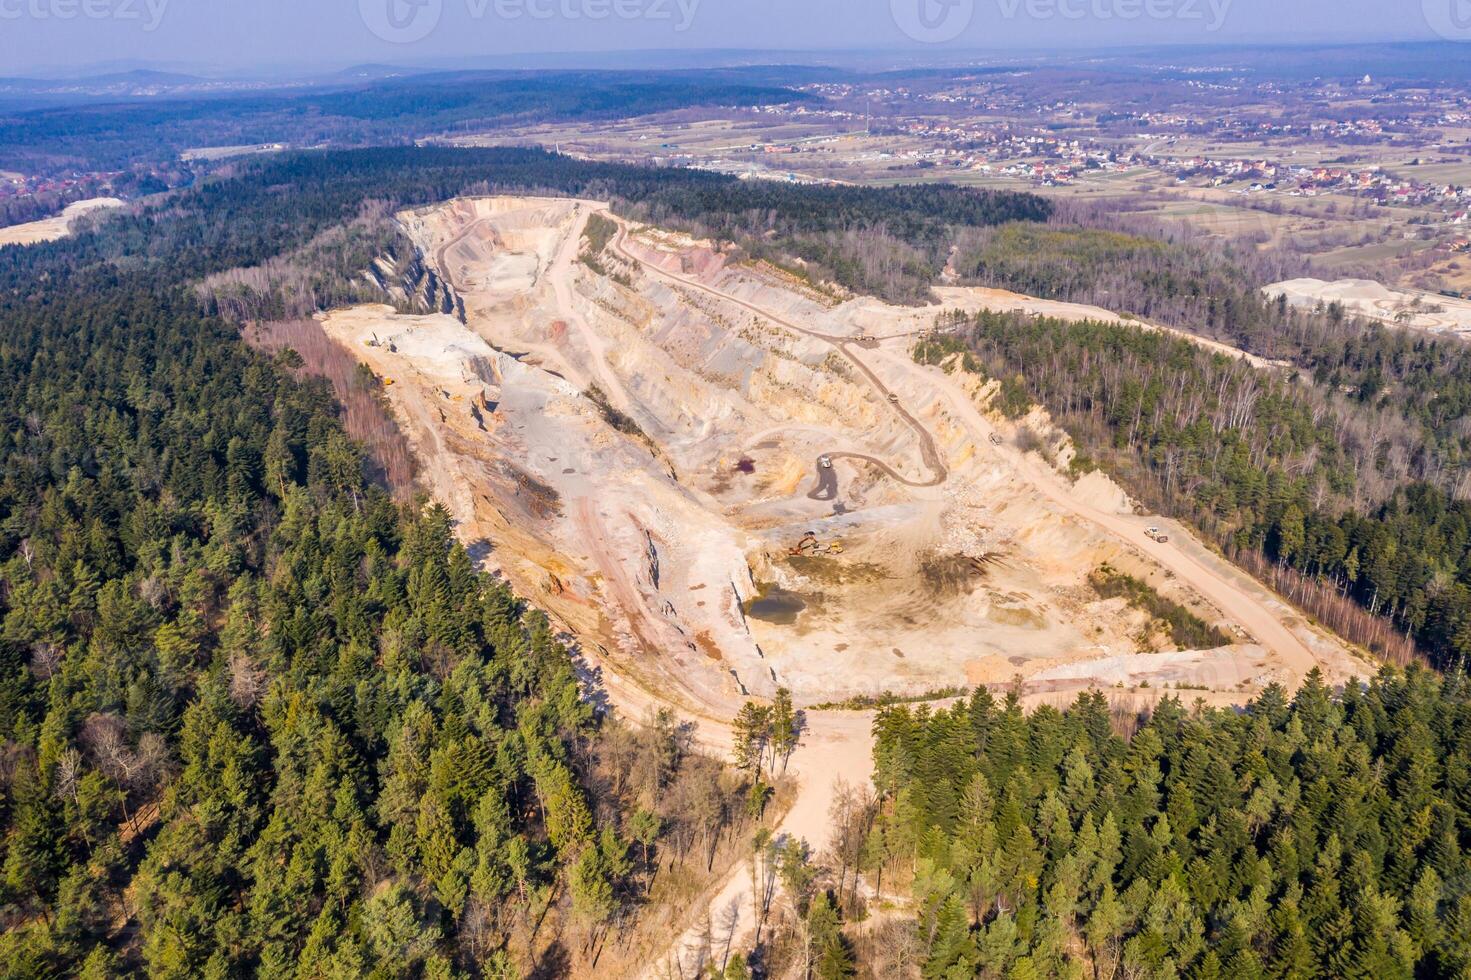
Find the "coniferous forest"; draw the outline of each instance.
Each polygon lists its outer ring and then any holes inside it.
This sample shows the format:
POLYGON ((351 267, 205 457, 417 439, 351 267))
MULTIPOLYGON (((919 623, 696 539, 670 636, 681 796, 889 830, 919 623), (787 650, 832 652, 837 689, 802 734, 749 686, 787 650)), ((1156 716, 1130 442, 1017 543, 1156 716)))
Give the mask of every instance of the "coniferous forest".
POLYGON ((438 507, 397 508, 384 490, 365 482, 360 450, 345 437, 327 390, 246 349, 232 326, 202 314, 175 270, 228 261, 200 240, 184 263, 137 254, 94 237, 4 256, 0 384, 6 392, 0 462, 0 721, 4 734, 0 813, 4 826, 4 961, 7 975, 112 975, 125 968, 159 976, 228 975, 242 971, 398 975, 411 968, 442 975, 462 946, 449 942, 469 915, 545 885, 574 853, 583 855, 589 893, 608 888, 625 864, 616 830, 596 827, 576 771, 593 725, 565 653, 507 591, 476 574, 438 507))
MULTIPOLYGON (((320 306, 361 297, 352 280, 375 256, 407 247, 383 216, 464 193, 566 193, 611 200, 624 213, 715 236, 844 288, 922 301, 957 235, 1051 213, 1039 197, 938 186, 886 190, 759 185, 705 173, 583 163, 533 150, 391 149, 273 157, 97 223, 71 239, 0 252, 0 976, 560 976, 571 958, 595 964, 668 889, 745 854, 790 897, 789 925, 769 940, 809 976, 1040 977, 1453 977, 1471 972, 1469 692, 1458 668, 1471 637, 1465 516, 1441 470, 1458 463, 1454 428, 1426 398, 1403 410, 1363 391, 1371 362, 1408 389, 1431 386, 1430 352, 1383 359, 1368 337, 1328 368, 1328 315, 1296 318, 1299 338, 1320 338, 1316 381, 1260 372, 1171 336, 1124 327, 980 316, 919 355, 1001 376, 1006 405, 1047 404, 1098 460, 1169 500, 1195 500, 1193 516, 1223 541, 1328 586, 1415 639, 1448 673, 1388 670, 1364 690, 1327 691, 1315 678, 1292 698, 1274 687, 1240 713, 1164 701, 1147 717, 1122 719, 1095 693, 1062 712, 979 691, 949 709, 886 707, 877 714, 874 790, 841 795, 827 854, 773 839, 762 823, 777 765, 796 739, 791 701, 744 713, 735 771, 700 753, 669 716, 624 721, 596 713, 546 618, 476 569, 442 507, 386 484, 326 380, 311 376, 298 352, 247 346, 236 320, 301 315, 270 285, 289 263, 320 306), (891 907, 860 898, 859 878, 900 901, 891 907), (1377 418, 1383 439, 1355 442, 1377 418)), ((749 976, 744 959, 731 957, 723 975, 749 976)))
POLYGON ((1366 688, 1334 697, 1313 674, 1294 698, 1273 686, 1243 711, 1190 708, 1166 699, 1126 742, 1111 728, 1108 701, 1100 694, 1084 695, 1066 712, 1045 706, 1024 714, 1014 696, 998 699, 983 689, 947 710, 885 708, 875 722, 877 809, 865 848, 869 874, 912 875, 916 934, 904 953, 923 977, 1411 978, 1464 976, 1471 967, 1471 901, 1466 794, 1471 785, 1470 698, 1462 675, 1444 680, 1416 667, 1404 674, 1387 671, 1366 688))
MULTIPOLYGON (((707 867, 723 842, 744 848, 750 820, 743 793, 663 718, 636 732, 595 716, 545 618, 475 570, 442 509, 422 500, 403 505, 365 476, 364 450, 347 436, 328 385, 295 370, 300 358, 251 351, 233 324, 209 312, 193 287, 206 277, 291 254, 361 215, 367 201, 401 207, 497 189, 597 193, 695 222, 718 210, 783 215, 791 235, 841 231, 846 221, 907 220, 911 229, 1020 216, 1041 206, 1033 197, 995 194, 843 192, 815 224, 795 194, 708 175, 578 163, 536 151, 398 150, 274 158, 52 244, 0 250, 0 724, 0 971, 9 976, 391 976, 510 975, 530 961, 556 973, 542 928, 593 952, 671 856, 707 867)), ((352 275, 392 240, 347 238, 329 260, 352 275)))

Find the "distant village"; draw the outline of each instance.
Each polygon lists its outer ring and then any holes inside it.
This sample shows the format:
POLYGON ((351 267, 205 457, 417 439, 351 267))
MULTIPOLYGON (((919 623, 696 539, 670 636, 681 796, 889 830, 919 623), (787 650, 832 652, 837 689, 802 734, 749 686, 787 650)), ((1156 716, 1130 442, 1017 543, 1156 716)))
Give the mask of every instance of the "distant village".
POLYGON ((7 172, 0 175, 0 200, 47 194, 66 195, 81 190, 89 191, 112 182, 123 175, 125 171, 101 171, 97 172, 73 172, 52 176, 25 175, 7 172))
MULTIPOLYGON (((1159 127, 1153 130, 1136 130, 1119 139, 1103 140, 1052 134, 1011 122, 963 123, 930 118, 875 122, 862 112, 802 103, 752 107, 753 114, 795 118, 823 117, 862 126, 866 133, 909 137, 931 145, 873 152, 870 160, 978 171, 1043 186, 1063 186, 1085 179, 1144 168, 1173 177, 1177 183, 1226 188, 1242 194, 1272 194, 1309 198, 1328 193, 1346 194, 1384 206, 1432 207, 1446 210, 1449 224, 1466 224, 1471 207, 1471 187, 1420 179, 1373 165, 1305 165, 1270 159, 1214 158, 1198 154, 1173 156, 1167 151, 1183 137, 1178 130, 1197 125, 1180 115, 1142 113, 1128 118, 1131 123, 1159 127), (1141 145, 1137 150, 1117 147, 1123 138, 1141 145)), ((1236 137, 1303 136, 1339 140, 1380 135, 1390 123, 1368 119, 1290 124, 1260 123, 1234 133, 1236 137)), ((785 154, 829 151, 834 138, 775 145, 752 144, 750 150, 785 154)), ((1445 113, 1432 120, 1443 125, 1468 125, 1471 113, 1445 113)), ((878 90, 867 94, 876 102, 907 92, 878 90)), ((967 101, 962 97, 931 95, 919 97, 925 101, 967 101)), ((1062 103, 1045 109, 1063 110, 1069 107, 1062 103)), ((1224 138, 1231 134, 1213 131, 1212 136, 1224 138)), ((816 89, 842 88, 838 86, 812 86, 816 89)))

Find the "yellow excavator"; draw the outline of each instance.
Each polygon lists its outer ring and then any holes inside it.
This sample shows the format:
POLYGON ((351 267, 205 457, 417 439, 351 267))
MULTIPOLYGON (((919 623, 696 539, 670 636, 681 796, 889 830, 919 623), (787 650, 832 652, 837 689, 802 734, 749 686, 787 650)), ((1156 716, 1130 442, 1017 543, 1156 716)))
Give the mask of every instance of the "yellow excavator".
POLYGON ((824 546, 819 540, 815 531, 807 531, 794 548, 789 549, 789 555, 796 557, 823 555, 834 555, 843 553, 843 546, 841 541, 833 541, 824 546))

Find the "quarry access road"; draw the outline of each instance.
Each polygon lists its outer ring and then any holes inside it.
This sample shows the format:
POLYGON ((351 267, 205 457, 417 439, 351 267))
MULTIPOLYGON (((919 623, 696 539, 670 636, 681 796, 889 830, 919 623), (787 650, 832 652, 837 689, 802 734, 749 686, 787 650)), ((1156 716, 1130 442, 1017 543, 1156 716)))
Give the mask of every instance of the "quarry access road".
MULTIPOLYGON (((1260 644, 1275 653, 1296 683, 1317 664, 1317 657, 1262 598, 1191 553, 1194 549, 1167 546, 1149 551, 1152 559, 1188 584, 1215 607, 1254 636, 1260 644)), ((807 329, 728 293, 685 275, 662 269, 633 255, 626 247, 627 225, 610 213, 604 214, 620 228, 611 245, 620 256, 655 276, 707 294, 737 306, 793 332, 830 343, 846 357, 917 434, 926 465, 934 475, 928 482, 907 481, 884 462, 863 454, 832 452, 830 458, 859 458, 881 467, 888 475, 907 486, 928 487, 945 483, 949 473, 928 430, 902 405, 875 373, 849 349, 854 339, 807 329)), ((1137 547, 1147 519, 1108 513, 1082 502, 1065 488, 1060 477, 1048 472, 1037 462, 1019 454, 1018 469, 1039 492, 1073 515, 1137 547)), ((980 435, 988 437, 994 432, 964 392, 937 372, 928 372, 930 384, 952 402, 952 409, 971 422, 980 435)), ((1188 534, 1182 526, 1174 528, 1175 534, 1188 534)), ((909 364, 902 367, 913 372, 920 366, 909 364)))
MULTIPOLYGON (((1299 616, 1284 604, 1276 606, 1270 591, 1205 547, 1188 528, 1178 522, 1114 512, 1079 497, 1068 480, 1035 454, 1012 449, 999 450, 1010 458, 1014 470, 1040 495, 1079 520, 1085 521, 1138 549, 1146 558, 1171 573, 1255 639, 1256 643, 1273 653, 1287 673, 1286 685, 1295 691, 1309 671, 1319 665, 1319 658, 1288 623, 1299 616), (1154 524, 1167 525, 1173 543, 1146 547, 1145 529, 1154 524)), ((978 444, 998 434, 994 425, 978 408, 969 392, 951 377, 934 368, 921 365, 895 350, 882 356, 893 369, 925 380, 948 406, 958 420, 973 432, 978 444)))
MULTIPOLYGON (((937 476, 925 481, 914 481, 899 473, 883 460, 868 454, 848 451, 834 451, 822 454, 831 460, 843 458, 858 460, 871 464, 879 469, 896 482, 909 487, 922 488, 938 486, 945 482, 947 476, 937 476)), ((808 495, 809 499, 820 500, 836 500, 838 489, 836 476, 831 468, 822 467, 819 456, 816 462, 818 483, 808 495)))
POLYGON ((447 263, 446 256, 448 250, 458 245, 468 237, 481 225, 487 223, 490 219, 485 216, 470 223, 454 238, 438 247, 435 257, 435 261, 441 276, 451 288, 457 291, 463 291, 461 284, 457 283, 447 263))
POLYGON ((890 407, 916 433, 925 467, 933 474, 928 480, 913 480, 902 475, 886 462, 870 455, 838 450, 827 454, 831 459, 844 458, 857 459, 876 465, 890 478, 908 487, 925 488, 940 486, 948 480, 948 469, 931 433, 899 400, 883 382, 850 348, 854 338, 818 332, 801 326, 729 293, 701 282, 695 278, 665 270, 634 255, 626 247, 627 224, 606 210, 602 215, 617 224, 618 232, 610 244, 618 255, 654 276, 704 293, 741 308, 784 329, 830 344, 862 373, 871 386, 890 407))

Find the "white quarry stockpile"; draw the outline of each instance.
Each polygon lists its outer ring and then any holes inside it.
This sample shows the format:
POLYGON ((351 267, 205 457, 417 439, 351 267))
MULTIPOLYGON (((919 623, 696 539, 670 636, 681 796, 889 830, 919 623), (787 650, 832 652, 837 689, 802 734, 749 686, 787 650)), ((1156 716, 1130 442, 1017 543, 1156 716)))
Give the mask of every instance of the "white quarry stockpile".
POLYGON ((1350 315, 1364 316, 1387 324, 1435 333, 1471 333, 1471 300, 1391 287, 1375 281, 1362 279, 1347 279, 1328 281, 1312 278, 1298 278, 1263 287, 1263 293, 1269 297, 1284 296, 1292 306, 1311 310, 1337 303, 1350 315))
POLYGON ((29 245, 64 238, 71 234, 73 223, 79 218, 99 211, 126 206, 123 200, 111 197, 100 197, 75 202, 65 207, 61 214, 50 218, 0 228, 0 246, 11 245, 29 245))

